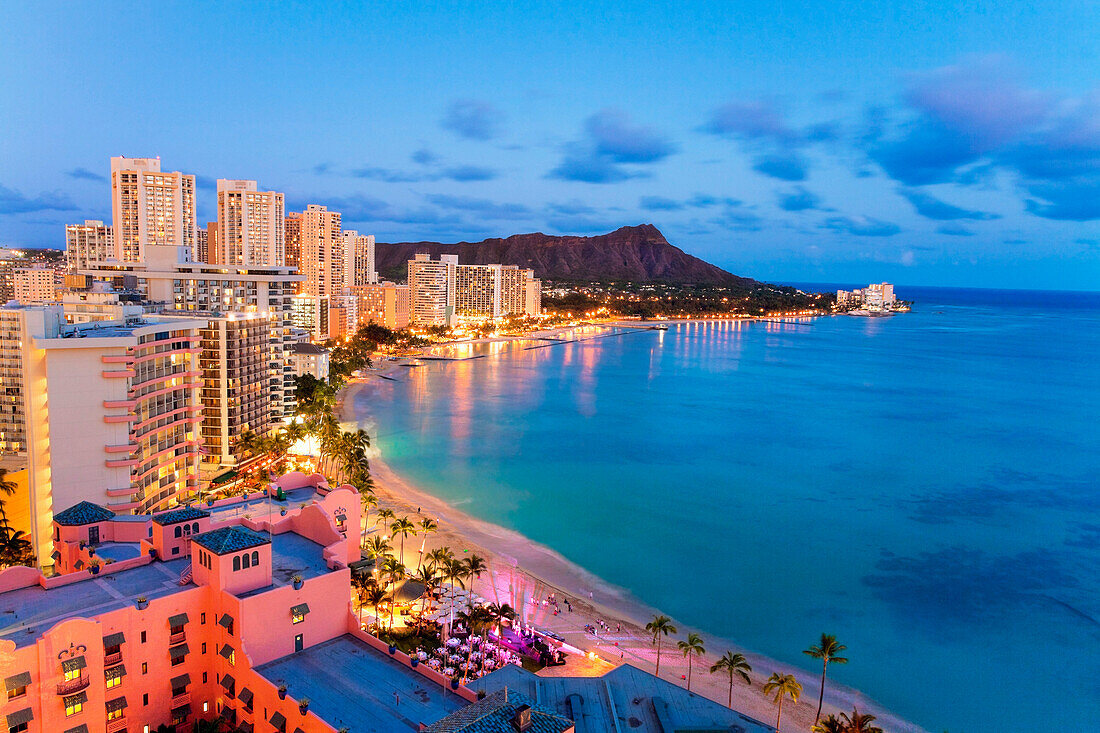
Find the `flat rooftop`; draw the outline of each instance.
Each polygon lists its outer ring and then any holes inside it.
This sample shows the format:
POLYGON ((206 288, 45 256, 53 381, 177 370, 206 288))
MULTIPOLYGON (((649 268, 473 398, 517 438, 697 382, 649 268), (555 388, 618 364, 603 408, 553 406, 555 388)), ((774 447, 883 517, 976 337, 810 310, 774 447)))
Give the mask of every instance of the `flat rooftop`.
POLYGON ((144 596, 151 600, 171 594, 189 586, 179 586, 179 576, 190 561, 186 558, 164 562, 153 562, 147 565, 110 574, 90 575, 84 580, 49 590, 36 586, 0 593, 0 638, 14 640, 17 647, 30 646, 42 634, 57 623, 71 617, 90 617, 134 604, 137 597, 144 596))
POLYGON ((419 724, 430 724, 465 706, 465 701, 447 689, 443 689, 415 671, 395 661, 351 635, 344 635, 258 667, 256 671, 275 685, 287 684, 289 695, 296 699, 309 697, 311 710, 335 728, 346 727, 353 732, 416 730, 419 724))
POLYGON ((268 586, 243 593, 240 597, 247 597, 268 591, 273 587, 292 584, 294 575, 300 574, 305 580, 332 572, 323 558, 323 546, 293 532, 287 532, 282 534, 273 535, 271 544, 272 552, 272 586, 268 586))
POLYGON ((539 707, 574 720, 577 733, 600 733, 611 730, 628 730, 634 733, 667 733, 680 730, 730 731, 734 733, 772 733, 774 728, 630 665, 624 664, 600 677, 541 677, 514 665, 508 665, 470 683, 470 688, 491 693, 507 687, 537 701, 539 707))
POLYGON ((138 557, 141 553, 140 543, 134 542, 104 542, 95 546, 96 556, 106 559, 110 559, 114 561, 119 561, 138 557))
POLYGON ((209 512, 212 523, 221 523, 248 514, 256 520, 266 520, 270 514, 272 521, 278 521, 281 509, 289 509, 312 503, 319 495, 313 487, 305 487, 287 492, 287 498, 281 502, 272 498, 260 498, 212 507, 196 505, 205 511, 209 512))

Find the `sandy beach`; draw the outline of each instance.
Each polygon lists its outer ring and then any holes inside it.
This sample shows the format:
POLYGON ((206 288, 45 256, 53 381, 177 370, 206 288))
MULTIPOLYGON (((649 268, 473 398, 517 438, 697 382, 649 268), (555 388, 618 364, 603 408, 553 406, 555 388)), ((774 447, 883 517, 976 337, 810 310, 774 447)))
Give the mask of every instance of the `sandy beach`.
MULTIPOLYGON (((449 546, 459 558, 473 552, 485 558, 491 570, 473 583, 473 590, 490 600, 514 605, 528 623, 560 634, 570 646, 599 655, 597 662, 573 655, 566 667, 548 668, 543 674, 597 674, 623 661, 653 673, 657 650, 643 625, 658 611, 632 597, 630 593, 584 570, 548 547, 534 543, 518 533, 478 519, 426 493, 393 471, 382 457, 372 457, 371 468, 380 507, 417 520, 429 516, 439 523, 439 532, 406 540, 404 564, 415 568, 422 546, 425 553, 439 546, 449 546), (554 593, 559 614, 551 604, 542 602, 554 593), (585 626, 596 625, 599 635, 586 633, 585 626)), ((751 687, 739 681, 733 688, 733 708, 768 724, 775 724, 775 707, 762 693, 763 681, 774 671, 794 674, 805 688, 798 705, 784 704, 782 731, 807 731, 812 724, 819 690, 820 668, 815 673, 812 660, 803 668, 793 668, 675 621, 679 634, 663 641, 660 677, 686 687, 687 663, 674 644, 692 630, 702 634, 708 654, 693 662, 692 691, 725 705, 729 694, 728 677, 708 674, 710 665, 727 650, 744 653, 753 667, 751 687)), ((850 711, 853 706, 876 715, 886 733, 917 733, 924 730, 889 713, 857 691, 830 681, 826 689, 825 712, 850 711)), ((400 361, 388 363, 342 390, 339 402, 340 417, 346 423, 358 423, 356 404, 366 394, 371 382, 405 366, 400 361)), ((533 334, 522 338, 556 338, 572 327, 533 334)), ((813 630, 792 644, 808 643, 818 630, 813 630)), ((636 326, 629 322, 599 326, 636 326)), ((372 524, 365 531, 376 531, 372 524)))

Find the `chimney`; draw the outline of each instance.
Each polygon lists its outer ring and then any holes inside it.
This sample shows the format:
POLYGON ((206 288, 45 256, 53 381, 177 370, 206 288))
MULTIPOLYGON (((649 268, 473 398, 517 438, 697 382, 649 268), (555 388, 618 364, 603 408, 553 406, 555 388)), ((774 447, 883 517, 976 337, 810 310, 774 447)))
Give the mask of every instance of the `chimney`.
POLYGON ((517 708, 512 722, 515 729, 521 733, 531 728, 531 706, 524 704, 517 708))

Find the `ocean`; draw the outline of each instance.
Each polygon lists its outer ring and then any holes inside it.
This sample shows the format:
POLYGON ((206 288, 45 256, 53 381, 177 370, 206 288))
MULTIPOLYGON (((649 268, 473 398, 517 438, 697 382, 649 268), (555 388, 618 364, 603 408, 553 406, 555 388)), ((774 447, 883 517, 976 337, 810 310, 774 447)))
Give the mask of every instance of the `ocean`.
POLYGON ((475 516, 516 530, 685 623, 806 670, 807 681, 817 674, 814 662, 800 653, 825 631, 848 646, 849 664, 830 667, 830 678, 863 691, 889 709, 935 732, 1094 730, 1100 715, 1100 380, 1100 294, 897 287, 898 296, 916 302, 912 312, 887 318, 831 317, 795 321, 683 323, 665 330, 625 331, 568 344, 522 342, 455 348, 450 354, 484 358, 429 363, 376 386, 365 398, 370 425, 385 461, 419 487, 475 516))

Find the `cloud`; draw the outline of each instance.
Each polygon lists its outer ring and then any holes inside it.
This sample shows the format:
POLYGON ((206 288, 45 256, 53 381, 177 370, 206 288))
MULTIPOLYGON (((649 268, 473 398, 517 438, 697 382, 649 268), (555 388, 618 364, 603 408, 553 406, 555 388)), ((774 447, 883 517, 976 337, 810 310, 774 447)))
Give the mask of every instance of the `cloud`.
POLYGON ((383 200, 363 195, 354 195, 343 197, 325 197, 330 210, 340 212, 344 222, 374 223, 385 222, 415 226, 445 226, 449 228, 460 228, 466 226, 460 216, 453 212, 446 212, 434 207, 421 207, 408 209, 393 206, 383 200))
POLYGON ((786 181, 800 181, 805 180, 807 171, 807 163, 801 156, 793 152, 787 152, 765 154, 757 157, 753 165, 753 169, 767 176, 786 181))
POLYGON ((322 162, 317 164, 312 167, 312 172, 316 175, 325 175, 331 171, 332 167, 331 163, 326 162, 322 162))
POLYGON ((441 194, 429 194, 425 198, 431 203, 442 208, 472 213, 483 219, 512 220, 529 218, 533 212, 526 205, 514 203, 498 203, 487 199, 441 194))
POLYGON ((779 201, 779 205, 781 209, 792 212, 799 211, 811 210, 819 208, 820 198, 815 194, 800 185, 794 191, 782 192, 778 192, 779 201))
POLYGON ((1049 219, 1075 221, 1088 221, 1100 219, 1100 175, 1091 179, 1071 181, 1065 183, 1051 182, 1033 183, 1028 186, 1029 191, 1035 198, 1026 201, 1026 209, 1034 215, 1049 219))
POLYGON ((945 221, 962 219, 979 220, 987 220, 1000 218, 1000 215, 984 212, 964 209, 945 202, 921 191, 902 187, 898 192, 909 201, 920 215, 933 220, 945 221))
POLYGON ((604 220, 581 215, 551 216, 547 221, 547 225, 551 231, 563 234, 577 234, 581 235, 592 234, 603 234, 616 229, 621 225, 604 220))
POLYGON ((959 224, 952 223, 950 224, 944 224, 937 227, 936 231, 941 234, 952 236, 974 236, 974 232, 964 226, 959 224))
POLYGON ((421 165, 432 165, 438 163, 440 160, 439 156, 433 152, 425 148, 421 148, 414 152, 410 157, 412 161, 421 165))
POLYGON ((399 183, 418 182, 428 180, 434 180, 437 176, 418 172, 407 172, 378 167, 365 167, 352 170, 350 175, 359 178, 381 181, 387 183, 399 183))
POLYGON ((709 121, 701 128, 707 132, 720 136, 747 139, 768 139, 781 142, 791 142, 798 135, 786 125, 780 112, 772 102, 765 100, 752 101, 733 101, 712 110, 709 121))
POLYGON ((822 224, 822 228, 864 237, 888 237, 898 234, 901 230, 896 224, 869 217, 831 217, 822 224))
POLYGON ((591 183, 615 183, 648 175, 644 172, 624 165, 643 165, 659 162, 675 152, 676 148, 665 136, 647 127, 633 125, 625 113, 614 110, 604 110, 589 117, 585 122, 582 139, 565 145, 562 161, 549 174, 550 178, 591 183))
POLYGON ((684 204, 675 200, 658 196, 642 196, 638 205, 642 208, 649 211, 672 211, 684 209, 684 204))
POLYGON ((718 205, 739 206, 743 203, 740 200, 726 197, 719 197, 703 194, 695 194, 685 202, 687 206, 694 208, 707 208, 718 205))
POLYGON ((577 198, 566 202, 550 203, 547 208, 553 213, 567 216, 580 215, 590 215, 595 213, 595 209, 577 198))
POLYGON ((490 180, 497 177, 497 173, 493 169, 485 167, 470 165, 460 165, 445 169, 443 172, 444 177, 457 182, 482 181, 490 180))
POLYGON ((51 210, 58 211, 71 211, 77 208, 67 194, 60 192, 42 193, 34 197, 28 197, 16 190, 0 185, 0 215, 19 214, 38 212, 51 210))
POLYGON ((106 182, 107 178, 105 176, 101 175, 82 167, 78 167, 66 172, 68 176, 74 179, 81 180, 86 180, 100 182, 106 182))
POLYGON ((491 104, 485 101, 470 99, 463 99, 452 102, 441 122, 442 127, 451 131, 463 138, 484 141, 489 140, 499 135, 499 128, 504 118, 504 114, 491 104))

